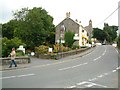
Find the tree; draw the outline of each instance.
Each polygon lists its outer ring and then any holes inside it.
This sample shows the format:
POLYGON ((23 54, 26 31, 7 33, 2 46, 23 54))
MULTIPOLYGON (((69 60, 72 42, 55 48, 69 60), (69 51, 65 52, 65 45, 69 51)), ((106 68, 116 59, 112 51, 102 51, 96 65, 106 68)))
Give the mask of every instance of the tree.
POLYGON ((103 43, 103 42, 106 38, 107 35, 106 32, 98 28, 93 28, 93 38, 95 38, 101 42, 103 43))
POLYGON ((107 36, 106 40, 107 40, 108 43, 112 43, 116 38, 117 36, 117 32, 116 31, 118 30, 118 26, 110 26, 106 23, 105 22, 103 30, 106 32, 107 36))
POLYGON ((9 22, 2 25, 2 33, 3 37, 7 37, 8 39, 12 39, 14 36, 14 31, 17 27, 17 21, 15 20, 10 20, 9 22))
POLYGON ((65 32, 65 45, 69 46, 67 47, 72 47, 72 46, 74 42, 74 38, 73 40, 74 34, 75 33, 68 30, 69 31, 65 32))
POLYGON ((36 7, 32 9, 24 8, 20 11, 15 12, 14 15, 15 19, 18 21, 18 25, 19 27, 15 29, 14 33, 15 37, 17 37, 21 39, 27 44, 28 48, 34 49, 33 48, 36 46, 40 46, 40 45, 48 43, 49 45, 52 41, 53 44, 55 33, 54 34, 55 30, 55 26, 53 24, 53 17, 47 14, 49 13, 45 10, 41 8, 36 8, 36 7))

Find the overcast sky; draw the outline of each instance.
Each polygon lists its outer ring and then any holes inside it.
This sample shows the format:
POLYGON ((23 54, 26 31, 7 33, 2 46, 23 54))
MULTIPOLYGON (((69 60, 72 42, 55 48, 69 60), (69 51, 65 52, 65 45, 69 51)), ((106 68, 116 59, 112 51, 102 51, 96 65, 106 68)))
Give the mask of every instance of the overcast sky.
MULTIPOLYGON (((93 27, 97 27, 102 28, 104 23, 101 23, 104 19, 108 17, 118 6, 118 4, 119 0, 0 0, 0 23, 5 23, 9 21, 9 20, 13 18, 12 15, 12 11, 19 10, 22 8, 27 7, 31 9, 31 8, 36 7, 41 7, 45 9, 54 19, 53 23, 56 25, 63 20, 66 16, 66 12, 71 12, 71 16, 70 16, 73 20, 77 20, 76 19, 81 22, 83 26, 87 26, 90 19, 93 21, 93 27)), ((118 11, 116 11, 110 18, 105 21, 106 22, 110 24, 108 25, 118 25, 118 11)))

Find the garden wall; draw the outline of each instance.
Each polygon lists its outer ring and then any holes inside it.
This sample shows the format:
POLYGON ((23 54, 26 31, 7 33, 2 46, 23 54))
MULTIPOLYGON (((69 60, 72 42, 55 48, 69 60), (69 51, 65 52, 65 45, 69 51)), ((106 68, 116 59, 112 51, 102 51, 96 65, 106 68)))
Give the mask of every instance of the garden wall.
MULTIPOLYGON (((31 62, 31 61, 29 57, 16 57, 15 60, 18 64, 26 64, 31 62)), ((0 58, 0 64, 5 65, 10 64, 11 58, 9 57, 7 58, 0 58)))
POLYGON ((66 52, 61 52, 54 54, 38 54, 37 52, 36 57, 43 59, 57 59, 55 60, 62 58, 73 55, 81 53, 89 49, 90 49, 90 47, 88 48, 82 48, 74 50, 73 50, 66 52))

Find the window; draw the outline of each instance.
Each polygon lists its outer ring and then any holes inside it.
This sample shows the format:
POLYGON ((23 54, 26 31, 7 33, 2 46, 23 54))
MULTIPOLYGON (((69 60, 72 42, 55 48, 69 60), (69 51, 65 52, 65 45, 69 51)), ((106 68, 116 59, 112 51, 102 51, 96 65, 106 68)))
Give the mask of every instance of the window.
POLYGON ((81 31, 84 32, 84 30, 81 31))

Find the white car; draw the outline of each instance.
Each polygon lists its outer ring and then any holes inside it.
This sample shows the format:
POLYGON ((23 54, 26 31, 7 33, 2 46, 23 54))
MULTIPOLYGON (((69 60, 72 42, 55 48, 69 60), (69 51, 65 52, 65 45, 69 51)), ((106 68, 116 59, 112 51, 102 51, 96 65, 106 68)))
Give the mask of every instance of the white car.
POLYGON ((117 47, 117 44, 115 43, 112 44, 113 47, 117 47))

